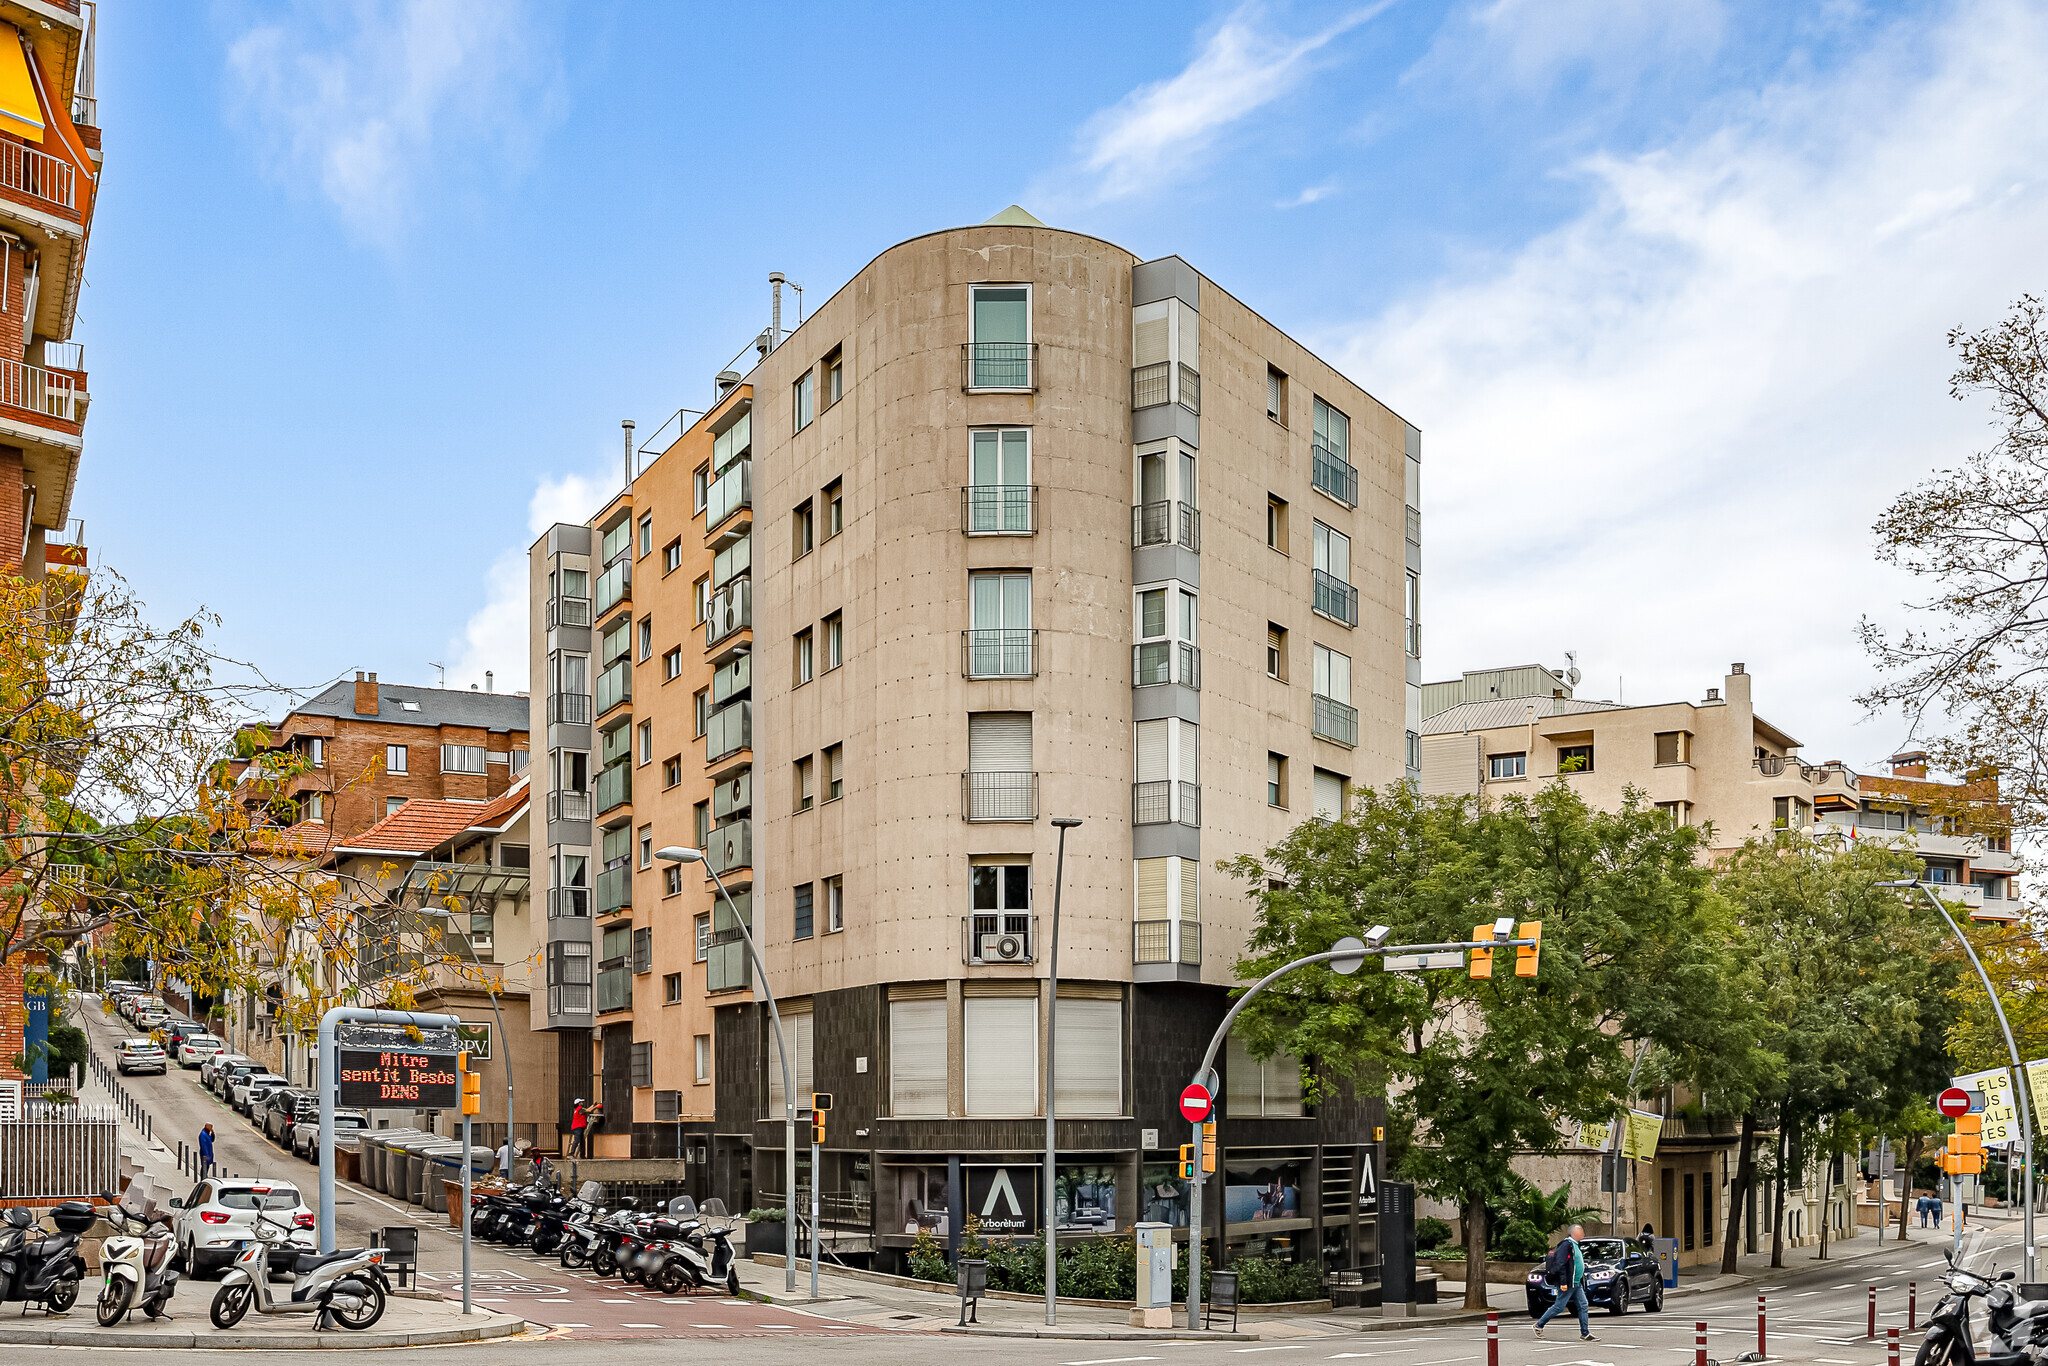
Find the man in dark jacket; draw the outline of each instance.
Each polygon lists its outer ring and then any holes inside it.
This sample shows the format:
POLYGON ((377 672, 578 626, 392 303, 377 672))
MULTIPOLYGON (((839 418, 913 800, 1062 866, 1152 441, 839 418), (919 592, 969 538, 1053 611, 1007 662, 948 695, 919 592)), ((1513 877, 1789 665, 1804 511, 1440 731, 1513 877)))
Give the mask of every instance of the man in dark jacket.
POLYGON ((1538 1319, 1534 1327, 1535 1336, 1542 1339, 1544 1326, 1570 1303, 1575 1308, 1581 1330, 1581 1340, 1589 1342, 1596 1340, 1590 1332, 1589 1307, 1586 1291, 1586 1268, 1581 1241, 1584 1237, 1583 1225, 1574 1224, 1559 1249, 1568 1251, 1569 1256, 1564 1284, 1555 1287, 1556 1297, 1538 1319))

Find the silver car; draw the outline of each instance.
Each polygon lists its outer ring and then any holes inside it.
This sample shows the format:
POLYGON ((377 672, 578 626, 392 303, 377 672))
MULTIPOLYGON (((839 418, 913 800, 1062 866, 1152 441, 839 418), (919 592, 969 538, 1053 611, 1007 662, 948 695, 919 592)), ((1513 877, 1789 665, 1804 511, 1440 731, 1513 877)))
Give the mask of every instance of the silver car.
POLYGON ((130 1075, 143 1072, 167 1073, 168 1061, 164 1049, 148 1038, 131 1038, 121 1042, 116 1048, 116 1068, 119 1075, 130 1075))

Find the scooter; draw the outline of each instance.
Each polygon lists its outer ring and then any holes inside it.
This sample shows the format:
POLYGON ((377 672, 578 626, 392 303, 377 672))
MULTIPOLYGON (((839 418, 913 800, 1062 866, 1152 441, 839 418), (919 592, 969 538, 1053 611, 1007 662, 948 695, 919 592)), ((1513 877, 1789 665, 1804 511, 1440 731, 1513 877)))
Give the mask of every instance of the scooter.
POLYGON ((665 1295, 679 1294, 685 1289, 718 1285, 723 1280, 728 1293, 736 1297, 739 1292, 735 1253, 730 1241, 730 1225, 708 1225, 703 1220, 728 1218, 721 1199, 708 1199, 700 1212, 689 1196, 679 1196, 669 1202, 670 1219, 680 1221, 677 1235, 660 1245, 665 1257, 645 1278, 650 1286, 665 1295), (700 1240, 708 1236, 712 1241, 712 1249, 707 1253, 700 1240))
POLYGON ((596 1226, 606 1213, 600 1206, 604 1191, 601 1182, 585 1181, 579 1189, 562 1223, 558 1260, 564 1269, 578 1269, 588 1262, 601 1236, 596 1226))
POLYGON ((33 1239, 28 1235, 36 1230, 36 1219, 27 1208, 12 1208, 0 1220, 0 1300, 41 1304, 48 1314, 66 1314, 74 1303, 87 1268, 79 1252, 81 1235, 97 1221, 97 1212, 86 1202, 68 1201, 54 1207, 49 1216, 57 1231, 33 1239))
POLYGON ((599 1277, 609 1277, 619 1273, 623 1253, 628 1239, 632 1237, 636 1215, 634 1197, 623 1197, 620 1206, 595 1225, 597 1237, 589 1257, 590 1270, 599 1277))
POLYGON ((1994 1280, 1955 1266, 1952 1252, 1943 1253, 1950 1266, 1942 1278, 1950 1293, 1944 1296, 1930 1313, 1927 1329, 1915 1359, 1915 1366, 2041 1366, 2043 1359, 2043 1330, 2048 1330, 2048 1301, 2019 1302, 2009 1284, 2016 1273, 2007 1270, 1994 1280), (1987 1353, 1981 1357, 1976 1354, 1970 1323, 1969 1300, 1983 1297, 1992 1336, 1987 1353))
POLYGON ((149 1176, 136 1176, 117 1202, 109 1192, 110 1205, 105 1217, 121 1231, 103 1242, 100 1258, 104 1279, 95 1314, 100 1326, 110 1328, 119 1324, 132 1308, 139 1307, 148 1319, 162 1316, 177 1287, 178 1273, 170 1267, 173 1238, 168 1212, 157 1204, 157 1191, 149 1176))
POLYGON ((301 1252, 291 1269, 297 1277, 286 1300, 274 1300, 270 1291, 267 1259, 270 1246, 288 1239, 290 1228, 258 1212, 254 1237, 245 1242, 233 1265, 225 1272, 208 1314, 216 1329, 233 1329, 253 1307, 261 1315, 316 1314, 316 1329, 326 1329, 337 1320, 345 1329, 362 1330, 372 1327, 385 1311, 388 1289, 381 1266, 384 1249, 349 1249, 327 1254, 301 1252))

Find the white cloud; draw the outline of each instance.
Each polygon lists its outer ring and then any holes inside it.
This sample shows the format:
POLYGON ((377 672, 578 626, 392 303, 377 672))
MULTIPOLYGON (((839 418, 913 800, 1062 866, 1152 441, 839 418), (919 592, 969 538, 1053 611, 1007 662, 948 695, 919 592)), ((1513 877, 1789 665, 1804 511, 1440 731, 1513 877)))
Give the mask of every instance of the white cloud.
POLYGON ((1334 194, 1336 188, 1333 183, 1328 182, 1305 188, 1293 197, 1276 202, 1275 207, 1283 210, 1306 206, 1316 203, 1334 194))
POLYGON ((2041 289, 2039 244, 2048 238, 2048 109, 2038 101, 2038 73, 2048 58, 2048 14, 2026 4, 1983 0, 1893 31, 1831 79, 1770 88, 1722 126, 1642 156, 1593 158, 1576 168, 1593 190, 1584 213, 1516 251, 1333 340, 1348 370, 1423 429, 1426 675, 1579 653, 1589 696, 1612 696, 1620 674, 1630 699, 1700 697, 1734 659, 1750 664, 1761 711, 1808 743, 1809 757, 1874 762, 1903 737, 1896 723, 1861 720, 1852 698, 1872 677, 1852 631, 1860 613, 1893 616, 1911 588, 1873 563, 1869 524, 1894 494, 1985 442, 1984 414, 1947 397, 1947 328, 1990 324, 2021 291, 2041 289))
POLYGON ((1258 3, 1243 4, 1220 24, 1191 62, 1176 76, 1135 89, 1120 102, 1090 119, 1082 131, 1082 170, 1096 200, 1112 200, 1167 183, 1190 169, 1228 128, 1282 96, 1298 90, 1316 55, 1341 35, 1373 18, 1392 2, 1383 1, 1352 12, 1308 38, 1294 38, 1270 32, 1258 3))
POLYGON ((1454 84, 1461 100, 1495 88, 1539 93, 1561 78, 1575 75, 1597 90, 1630 85, 1647 67, 1672 59, 1703 59, 1719 48, 1726 20, 1720 0, 1494 0, 1474 7, 1448 23, 1409 77, 1454 84))
POLYGON ((549 119, 555 102, 552 63, 532 40, 537 26, 519 0, 361 0, 347 5, 301 2, 281 11, 269 10, 228 45, 227 63, 239 112, 270 158, 281 180, 311 182, 360 238, 388 246, 401 234, 423 185, 436 173, 452 177, 487 153, 518 160, 534 131, 549 119))

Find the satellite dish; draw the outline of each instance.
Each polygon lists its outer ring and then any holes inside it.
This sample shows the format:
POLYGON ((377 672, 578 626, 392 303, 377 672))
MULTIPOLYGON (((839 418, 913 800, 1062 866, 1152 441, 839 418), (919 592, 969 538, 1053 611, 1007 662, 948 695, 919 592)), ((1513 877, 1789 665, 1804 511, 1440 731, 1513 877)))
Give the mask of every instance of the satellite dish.
POLYGON ((1575 667, 1569 669, 1566 676, 1568 681, 1572 686, 1576 686, 1580 683, 1582 676, 1581 671, 1575 667))

